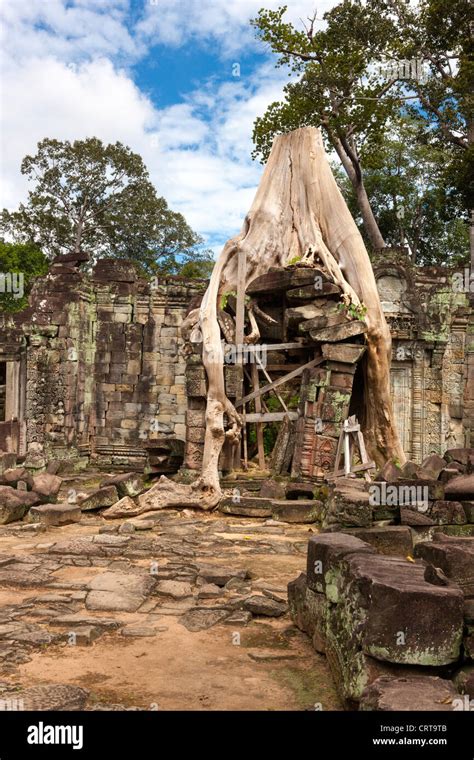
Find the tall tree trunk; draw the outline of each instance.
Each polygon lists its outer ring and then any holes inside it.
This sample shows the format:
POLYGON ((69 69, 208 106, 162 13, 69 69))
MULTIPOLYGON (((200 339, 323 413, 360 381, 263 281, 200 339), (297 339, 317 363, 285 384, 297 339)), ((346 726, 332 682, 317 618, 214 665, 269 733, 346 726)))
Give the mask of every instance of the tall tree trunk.
POLYGON ((163 477, 148 493, 143 503, 144 510, 176 505, 190 505, 211 508, 217 504, 221 496, 218 475, 218 459, 225 437, 237 438, 242 421, 225 393, 221 334, 217 319, 217 303, 222 294, 236 289, 239 251, 246 256, 246 284, 273 266, 283 267, 291 258, 312 255, 315 262, 319 259, 342 290, 345 303, 367 306, 367 350, 365 355, 364 426, 368 451, 379 464, 393 457, 403 463, 405 458, 396 430, 390 395, 391 336, 382 310, 371 263, 360 234, 339 190, 327 160, 319 130, 313 127, 305 127, 276 138, 255 198, 240 233, 226 244, 214 268, 199 314, 199 319, 203 340, 203 360, 208 380, 204 457, 201 475, 191 486, 178 485, 163 477))
POLYGON ((385 247, 385 243, 372 210, 363 179, 360 164, 353 154, 349 157, 340 139, 326 128, 329 140, 335 149, 355 192, 357 203, 367 235, 374 250, 378 250, 385 247))

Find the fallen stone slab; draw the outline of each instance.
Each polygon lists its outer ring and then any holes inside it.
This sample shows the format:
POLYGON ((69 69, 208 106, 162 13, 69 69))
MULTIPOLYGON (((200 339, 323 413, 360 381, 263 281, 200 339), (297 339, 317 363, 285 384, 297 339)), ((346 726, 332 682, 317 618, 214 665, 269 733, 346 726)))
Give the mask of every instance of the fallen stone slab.
POLYGON ((372 527, 373 508, 369 501, 369 493, 358 486, 348 486, 338 483, 336 487, 331 489, 322 514, 321 523, 323 530, 337 531, 342 529, 354 527, 372 527))
POLYGON ((120 621, 113 618, 98 617, 85 615, 81 612, 71 613, 54 618, 54 620, 50 621, 50 625, 66 627, 72 632, 74 632, 78 629, 91 626, 96 627, 100 630, 113 630, 119 628, 122 624, 120 621))
POLYGON ((438 677, 426 676, 403 678, 394 678, 387 676, 381 676, 368 686, 364 691, 361 698, 359 710, 364 711, 370 711, 374 710, 395 712, 400 711, 453 711, 453 703, 459 696, 452 683, 438 677))
POLYGON ((363 652, 377 659, 397 664, 440 666, 454 662, 459 658, 462 636, 464 598, 459 588, 430 584, 425 577, 425 566, 394 557, 364 553, 350 555, 338 565, 331 568, 326 579, 326 595, 333 604, 329 613, 335 618, 327 624, 334 633, 334 638, 353 635, 352 624, 347 631, 347 620, 353 620, 363 652))
POLYGON ((50 503, 55 501, 61 487, 62 479, 55 475, 45 472, 37 474, 33 478, 33 489, 40 497, 42 501, 50 503))
POLYGON ((29 471, 22 467, 15 467, 17 468, 6 469, 0 477, 0 481, 2 484, 17 488, 19 482, 25 483, 27 490, 32 490, 33 486, 33 478, 29 472, 29 471))
POLYGON ((87 625, 75 627, 74 631, 68 632, 68 643, 72 646, 89 646, 102 635, 103 631, 99 626, 87 625))
POLYGON ((81 509, 79 505, 66 503, 44 504, 32 507, 30 510, 28 518, 30 522, 36 523, 40 523, 46 526, 59 526, 79 522, 81 518, 81 509))
POLYGON ((462 475, 451 479, 445 484, 445 490, 446 498, 450 500, 461 501, 465 501, 474 500, 474 473, 470 474, 462 475))
POLYGON ((223 499, 220 503, 218 509, 225 514, 229 514, 241 516, 266 518, 264 517, 271 517, 272 513, 272 504, 271 500, 266 498, 236 495, 223 499))
POLYGON ((398 467, 391 461, 387 461, 380 470, 376 473, 374 477, 374 481, 379 482, 377 481, 393 482, 398 480, 402 475, 402 470, 398 467))
POLYGON ((122 636, 129 637, 152 637, 156 636, 157 632, 156 628, 150 626, 135 624, 131 624, 124 627, 120 632, 122 636))
POLYGON ((441 472, 448 464, 447 460, 436 454, 431 454, 422 461, 420 477, 424 478, 437 480, 441 472))
POLYGON ((467 521, 466 514, 461 503, 457 501, 443 500, 439 500, 430 504, 428 511, 428 513, 435 523, 439 525, 456 525, 465 524, 467 521))
POLYGON ((211 583, 221 587, 224 586, 233 579, 245 580, 250 577, 248 571, 222 566, 215 566, 207 564, 199 564, 198 569, 199 576, 204 579, 207 583, 211 583))
POLYGON ((278 602, 264 595, 254 595, 244 600, 243 604, 243 608, 254 615, 258 615, 272 617, 278 617, 286 613, 289 607, 284 603, 278 602))
POLYGON ((259 493, 260 497, 267 499, 281 499, 285 498, 285 483, 277 481, 273 479, 263 481, 259 493))
POLYGON ((107 519, 116 519, 124 517, 127 518, 137 516, 143 511, 129 496, 125 496, 114 504, 114 505, 104 510, 101 514, 101 516, 107 519))
POLYGON ((424 512, 420 512, 416 507, 402 506, 400 509, 400 521, 403 526, 411 526, 415 527, 420 526, 433 526, 437 524, 434 519, 424 512))
POLYGON ((30 587, 47 585, 51 577, 51 571, 38 565, 32 565, 27 563, 17 562, 0 567, 0 586, 7 586, 30 587))
POLYGON ((103 480, 100 485, 100 489, 114 485, 121 497, 127 496, 131 497, 135 497, 141 494, 145 488, 143 475, 134 472, 130 472, 112 476, 103 480))
POLYGON ((405 526, 386 526, 373 528, 359 528, 347 529, 347 532, 372 546, 380 554, 406 557, 413 554, 413 540, 412 533, 409 527, 405 526))
POLYGON ((253 616, 249 611, 242 610, 238 610, 231 613, 223 622, 227 625, 233 625, 237 626, 241 625, 245 626, 249 623, 253 616))
POLYGON ((325 595, 314 591, 309 588, 306 581, 306 574, 302 573, 298 578, 288 584, 288 603, 291 618, 298 628, 306 633, 312 638, 314 647, 319 653, 324 653, 325 649, 326 635, 326 620, 328 607, 328 603, 325 595))
POLYGON ((86 608, 90 610, 107 610, 135 612, 155 587, 155 580, 150 576, 112 572, 106 572, 95 577, 88 585, 89 592, 86 599, 86 608))
POLYGON ((117 488, 113 484, 99 489, 88 495, 78 500, 78 503, 82 511, 92 511, 107 507, 110 507, 118 502, 119 496, 117 488))
POLYGON ((447 450, 444 454, 444 459, 448 462, 457 462, 465 466, 474 465, 474 448, 452 448, 447 450))
POLYGON ((222 588, 212 583, 206 583, 200 587, 197 595, 199 599, 214 598, 219 596, 223 593, 222 588))
POLYGON ((343 533, 325 533, 310 537, 308 544, 307 561, 307 584, 311 590, 325 594, 327 582, 331 580, 329 573, 333 567, 339 563, 345 556, 355 553, 375 553, 374 548, 355 536, 343 533))
POLYGON ((192 596, 192 588, 189 583, 173 580, 159 580, 153 592, 159 595, 172 597, 174 599, 181 599, 192 596))
POLYGON ((23 711, 76 711, 83 710, 85 706, 90 692, 84 688, 68 684, 47 684, 30 687, 13 692, 8 692, 0 693, 0 699, 8 701, 10 700, 15 701, 16 709, 23 711))
POLYGON ((229 611, 223 610, 206 610, 201 609, 197 610, 190 610, 179 618, 179 622, 191 632, 195 632, 207 629, 222 622, 229 617, 229 611))
POLYGON ((35 492, 18 491, 10 486, 0 486, 0 524, 7 524, 22 519, 31 506, 39 502, 40 498, 35 492))
POLYGON ((290 523, 312 523, 321 519, 323 506, 322 502, 314 499, 308 500, 296 499, 298 500, 272 500, 272 515, 273 519, 290 523))
POLYGON ((449 579, 453 580, 467 596, 474 596, 474 538, 459 538, 447 536, 438 533, 433 541, 420 542, 416 545, 414 555, 441 569, 449 579))

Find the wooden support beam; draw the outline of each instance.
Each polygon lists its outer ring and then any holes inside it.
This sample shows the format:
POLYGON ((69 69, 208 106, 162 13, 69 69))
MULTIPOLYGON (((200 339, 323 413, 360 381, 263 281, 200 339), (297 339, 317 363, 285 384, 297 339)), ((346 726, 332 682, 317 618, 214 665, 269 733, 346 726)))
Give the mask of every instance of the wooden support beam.
MULTIPOLYGON (((265 470, 265 459, 263 433, 263 426, 261 422, 257 422, 256 426, 257 440, 258 456, 259 466, 261 470, 265 470)), ((251 365, 252 382, 254 391, 259 391, 259 383, 258 370, 255 363, 251 365)), ((261 414, 262 405, 260 396, 259 395, 255 397, 255 411, 257 414, 261 414)))
MULTIPOLYGON (((259 354, 262 350, 262 345, 264 345, 267 351, 277 351, 296 350, 301 349, 301 350, 310 348, 316 344, 312 341, 309 341, 304 344, 300 342, 276 343, 262 343, 254 345, 250 344, 246 344, 244 349, 249 355, 253 353, 259 354)), ((231 344, 226 344, 224 347, 224 354, 228 351, 230 352, 236 347, 231 344)), ((238 345, 238 331, 236 327, 236 342, 238 345)))
POLYGON ((310 369, 320 364, 325 361, 323 357, 318 357, 312 360, 280 378, 266 385, 259 388, 258 393, 255 391, 240 399, 236 400, 235 405, 236 407, 240 406, 257 397, 257 395, 261 395, 270 391, 279 386, 284 384, 303 373, 306 369, 310 369))
POLYGON ((276 391, 275 387, 275 383, 271 378, 263 365, 260 361, 256 356, 259 367, 263 372, 272 387, 272 390, 275 395, 285 411, 288 412, 288 409, 283 399, 280 394, 276 391))
POLYGON ((246 422, 249 423, 259 422, 263 423, 278 422, 284 421, 282 420, 287 417, 291 420, 297 420, 299 416, 297 411, 290 410, 288 413, 284 412, 263 412, 259 414, 257 413, 246 413, 246 422))

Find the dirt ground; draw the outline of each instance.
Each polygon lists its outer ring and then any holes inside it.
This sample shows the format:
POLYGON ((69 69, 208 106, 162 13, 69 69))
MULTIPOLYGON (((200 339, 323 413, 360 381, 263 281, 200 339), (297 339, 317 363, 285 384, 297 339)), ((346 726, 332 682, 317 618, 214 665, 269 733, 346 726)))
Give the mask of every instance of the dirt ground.
POLYGON ((106 521, 97 513, 85 513, 80 523, 46 529, 15 523, 0 530, 0 694, 17 694, 41 684, 80 686, 88 691, 85 709, 207 710, 342 710, 324 657, 314 652, 309 638, 294 626, 286 608, 286 584, 304 570, 309 527, 190 511, 160 511, 139 519, 106 521), (106 600, 101 609, 94 609, 92 583, 112 583, 101 597, 106 600), (130 579, 145 588, 140 599, 122 587, 130 579), (224 574, 217 584, 206 582, 206 575, 217 566, 224 574), (245 613, 251 597, 264 604, 262 612, 245 613), (214 614, 222 618, 212 624, 214 614))

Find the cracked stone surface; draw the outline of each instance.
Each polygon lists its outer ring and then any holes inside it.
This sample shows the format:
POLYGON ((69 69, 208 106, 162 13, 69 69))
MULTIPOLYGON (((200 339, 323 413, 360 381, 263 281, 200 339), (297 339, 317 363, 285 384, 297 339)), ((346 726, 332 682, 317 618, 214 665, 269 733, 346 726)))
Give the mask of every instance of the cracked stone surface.
MULTIPOLYGON (((325 660, 312 649, 310 640, 294 626, 287 611, 286 585, 305 568, 307 540, 314 528, 297 524, 282 524, 269 519, 164 509, 145 520, 133 519, 134 530, 128 533, 130 514, 112 523, 96 511, 84 511, 79 522, 66 525, 47 525, 36 531, 22 523, 0 524, 0 699, 20 699, 35 709, 114 710, 186 709, 196 710, 309 709, 316 701, 329 710, 341 709, 325 660)), ((75 485, 72 479, 67 482, 68 489, 75 485)))

